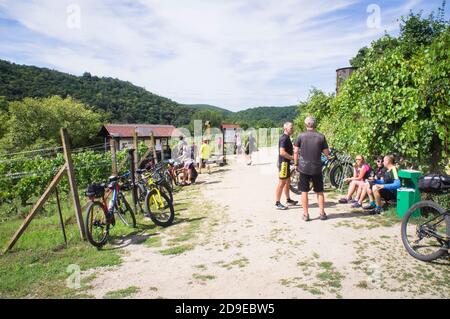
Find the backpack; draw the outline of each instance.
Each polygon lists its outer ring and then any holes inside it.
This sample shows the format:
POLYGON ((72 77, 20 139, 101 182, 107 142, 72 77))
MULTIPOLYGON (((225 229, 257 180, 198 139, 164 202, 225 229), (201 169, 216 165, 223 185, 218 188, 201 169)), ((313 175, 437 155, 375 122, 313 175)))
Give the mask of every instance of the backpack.
POLYGON ((198 173, 195 167, 195 165, 192 166, 191 181, 193 183, 195 183, 197 176, 198 178, 198 173))
POLYGON ((418 185, 420 191, 426 193, 436 193, 445 192, 449 190, 450 188, 450 177, 449 175, 441 174, 426 174, 419 178, 419 182, 418 185))
POLYGON ((89 185, 85 192, 85 195, 88 197, 92 197, 99 198, 103 197, 103 196, 105 192, 105 185, 103 184, 98 183, 94 183, 90 185, 89 185))

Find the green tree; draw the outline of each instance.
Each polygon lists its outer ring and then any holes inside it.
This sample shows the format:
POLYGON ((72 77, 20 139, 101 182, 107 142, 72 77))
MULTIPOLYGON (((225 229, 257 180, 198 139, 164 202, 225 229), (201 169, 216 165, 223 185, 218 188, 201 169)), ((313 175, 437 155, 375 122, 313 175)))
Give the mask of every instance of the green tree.
POLYGON ((6 146, 6 151, 19 151, 44 147, 61 146, 60 132, 60 128, 64 127, 68 129, 73 147, 85 146, 98 141, 97 135, 101 123, 101 115, 94 112, 83 104, 74 100, 70 97, 64 99, 55 95, 54 97, 38 99, 32 98, 26 98, 21 101, 10 102, 8 108, 8 115, 9 119, 6 122, 6 131, 2 139, 2 145, 6 146))

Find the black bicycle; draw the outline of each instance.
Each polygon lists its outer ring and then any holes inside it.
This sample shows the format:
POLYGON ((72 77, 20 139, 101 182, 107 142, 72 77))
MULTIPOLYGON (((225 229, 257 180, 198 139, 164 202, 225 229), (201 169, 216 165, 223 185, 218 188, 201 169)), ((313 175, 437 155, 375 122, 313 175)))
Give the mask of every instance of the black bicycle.
POLYGON ((445 209, 433 200, 424 200, 415 204, 408 210, 403 219, 401 227, 401 235, 403 243, 406 249, 411 256, 422 261, 432 261, 445 256, 449 256, 450 242, 450 213, 449 208, 445 209))

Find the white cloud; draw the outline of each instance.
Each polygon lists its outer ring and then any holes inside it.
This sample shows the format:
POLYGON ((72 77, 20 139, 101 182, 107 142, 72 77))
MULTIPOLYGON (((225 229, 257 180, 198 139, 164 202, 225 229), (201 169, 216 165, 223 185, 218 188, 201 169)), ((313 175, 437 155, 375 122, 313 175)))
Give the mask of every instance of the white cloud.
MULTIPOLYGON (((77 74, 87 71, 100 76, 111 76, 130 81, 160 95, 166 96, 182 103, 211 103, 234 110, 256 105, 284 105, 293 104, 306 97, 308 90, 313 85, 330 91, 334 89, 334 72, 336 68, 345 66, 358 49, 381 35, 386 30, 394 30, 397 25, 396 18, 418 4, 418 0, 408 1, 387 9, 383 13, 383 25, 381 29, 368 29, 365 24, 367 15, 364 7, 359 14, 351 11, 356 7, 362 7, 360 2, 352 0, 340 0, 336 1, 276 0, 188 0, 93 1, 83 0, 59 1, 13 1, 1 0, 0 7, 3 15, 18 21, 28 29, 39 35, 39 39, 17 38, 16 50, 28 51, 34 62, 53 66, 57 69, 77 74), (81 29, 71 29, 67 27, 67 7, 71 4, 77 4, 81 10, 81 29)), ((12 52, 11 43, 3 43, 0 39, 0 49, 12 52)))

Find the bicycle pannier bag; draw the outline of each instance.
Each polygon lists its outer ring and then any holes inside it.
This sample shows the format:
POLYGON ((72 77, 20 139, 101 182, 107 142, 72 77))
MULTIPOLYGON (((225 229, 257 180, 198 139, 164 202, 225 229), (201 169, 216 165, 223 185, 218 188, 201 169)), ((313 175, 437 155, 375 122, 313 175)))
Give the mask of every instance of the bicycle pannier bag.
POLYGON ((450 176, 441 174, 427 174, 419 178, 419 183, 418 188, 419 186, 420 191, 427 193, 436 193, 443 192, 449 190, 450 186, 450 176))

